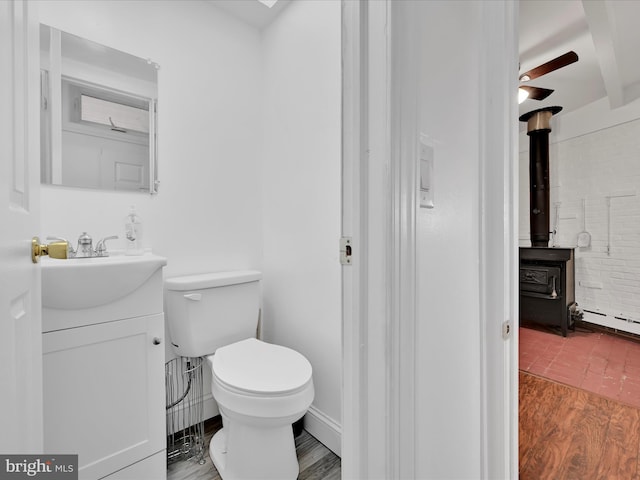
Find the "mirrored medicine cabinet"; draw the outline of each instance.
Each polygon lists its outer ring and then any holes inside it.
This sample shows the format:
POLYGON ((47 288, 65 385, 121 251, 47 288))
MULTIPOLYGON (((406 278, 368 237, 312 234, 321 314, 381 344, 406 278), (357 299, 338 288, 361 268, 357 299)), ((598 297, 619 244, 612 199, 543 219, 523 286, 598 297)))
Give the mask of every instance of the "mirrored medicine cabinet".
POLYGON ((157 173, 157 64, 42 24, 40 30, 41 116, 41 183, 86 188, 157 193, 159 183, 157 173))

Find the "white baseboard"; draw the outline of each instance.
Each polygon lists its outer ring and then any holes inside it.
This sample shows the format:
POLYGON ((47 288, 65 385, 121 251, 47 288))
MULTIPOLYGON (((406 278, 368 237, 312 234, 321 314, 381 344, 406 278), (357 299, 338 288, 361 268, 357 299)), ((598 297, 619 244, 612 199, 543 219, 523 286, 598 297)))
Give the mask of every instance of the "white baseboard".
POLYGON ((640 324, 635 321, 628 321, 621 319, 609 314, 597 314, 583 309, 584 314, 583 319, 586 323, 587 322, 625 332, 640 335, 640 324))
POLYGON ((341 426, 333 419, 317 409, 312 405, 307 412, 304 418, 304 428, 319 441, 337 455, 341 457, 341 426))

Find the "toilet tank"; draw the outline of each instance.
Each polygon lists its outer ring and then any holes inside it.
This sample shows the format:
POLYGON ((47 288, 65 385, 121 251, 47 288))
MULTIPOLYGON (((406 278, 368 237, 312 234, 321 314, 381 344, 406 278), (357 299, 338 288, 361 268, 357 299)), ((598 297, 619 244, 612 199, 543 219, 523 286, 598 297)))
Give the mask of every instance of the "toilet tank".
POLYGON ((166 319, 169 329, 172 343, 178 356, 198 357, 214 353, 217 348, 248 338, 256 338, 260 305, 260 285, 261 273, 257 271, 232 271, 173 277, 165 280, 166 319))

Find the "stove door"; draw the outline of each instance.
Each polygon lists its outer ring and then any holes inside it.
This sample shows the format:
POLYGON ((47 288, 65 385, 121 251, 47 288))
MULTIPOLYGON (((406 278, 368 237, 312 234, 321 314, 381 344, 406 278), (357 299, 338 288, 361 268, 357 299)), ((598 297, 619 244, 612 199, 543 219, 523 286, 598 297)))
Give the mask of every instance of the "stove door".
POLYGON ((560 282, 561 268, 552 266, 540 266, 529 265, 520 267, 520 290, 522 294, 531 293, 536 293, 546 295, 551 295, 555 287, 556 294, 560 295, 560 282))

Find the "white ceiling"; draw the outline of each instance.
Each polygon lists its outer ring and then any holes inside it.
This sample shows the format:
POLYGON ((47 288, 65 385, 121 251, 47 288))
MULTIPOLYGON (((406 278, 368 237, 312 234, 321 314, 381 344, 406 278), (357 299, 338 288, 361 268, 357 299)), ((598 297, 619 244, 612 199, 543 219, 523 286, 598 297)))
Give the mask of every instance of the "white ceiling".
POLYGON ((281 12, 292 0, 279 0, 270 8, 256 0, 204 0, 208 3, 220 8, 235 17, 261 30, 274 20, 281 12))
POLYGON ((640 1, 618 0, 520 0, 520 71, 525 72, 573 49, 578 55, 580 61, 526 83, 531 85, 556 90, 544 101, 527 100, 520 105, 520 114, 536 109, 552 105, 561 105, 564 114, 607 96, 612 109, 622 106, 640 97, 640 63, 637 58, 640 47, 640 28, 636 25, 640 19, 640 1))
MULTIPOLYGON (((611 109, 620 107, 640 97, 640 29, 637 25, 640 18, 640 0, 519 0, 520 8, 520 72, 524 72, 555 58, 571 50, 578 54, 579 61, 531 81, 526 84, 555 90, 548 98, 542 101, 527 100, 519 106, 519 114, 552 105, 562 106, 563 110, 559 115, 570 112, 604 97, 608 97, 611 109)), ((271 9, 256 0, 204 0, 260 30, 274 20, 292 0, 279 0, 271 9)))

